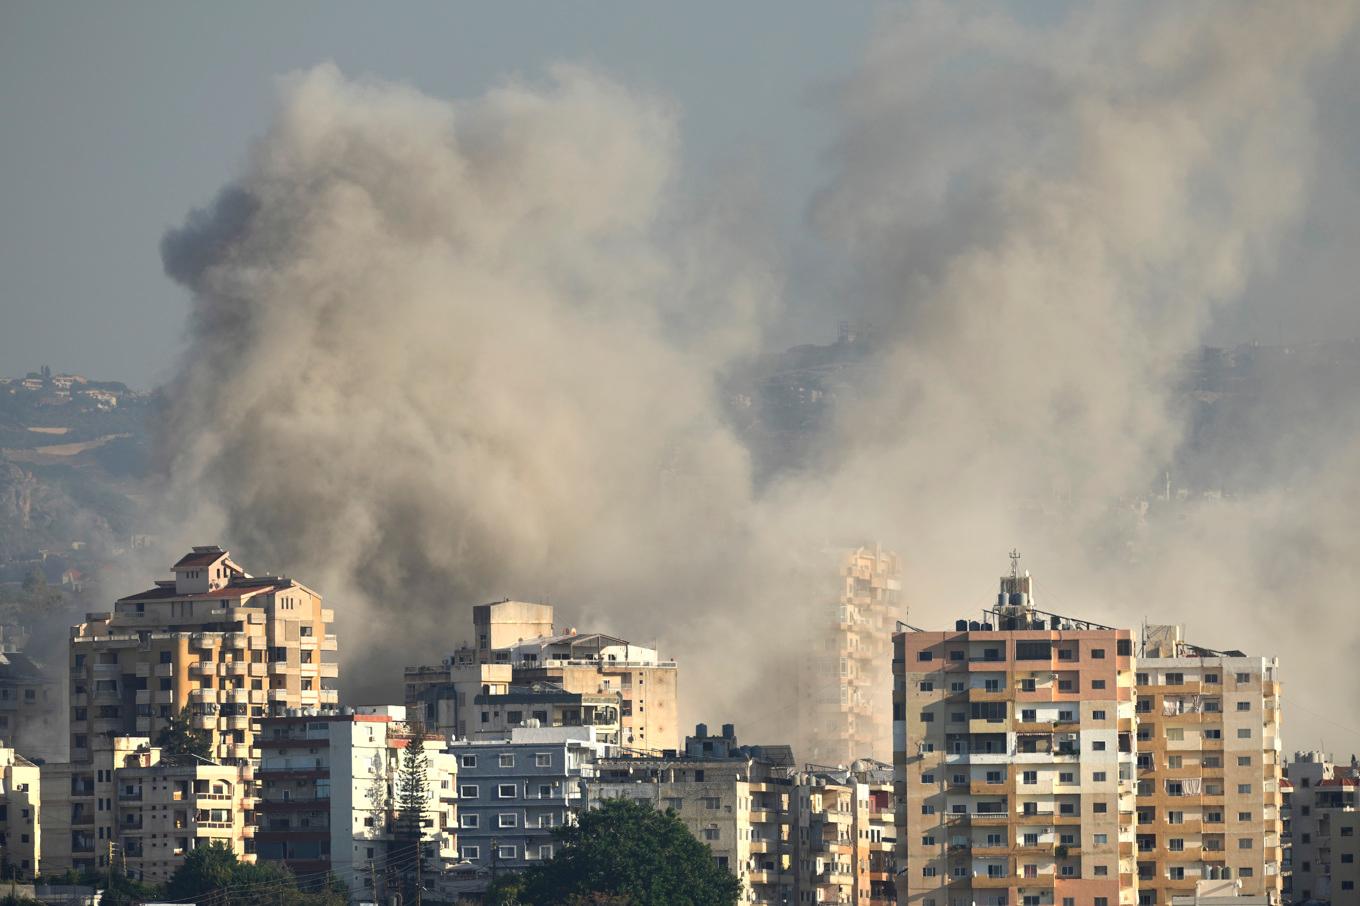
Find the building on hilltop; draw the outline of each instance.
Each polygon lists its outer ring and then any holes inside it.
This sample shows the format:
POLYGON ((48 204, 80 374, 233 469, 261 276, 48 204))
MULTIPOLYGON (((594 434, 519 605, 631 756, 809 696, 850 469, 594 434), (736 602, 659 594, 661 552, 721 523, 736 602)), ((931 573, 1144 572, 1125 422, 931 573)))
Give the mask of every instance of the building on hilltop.
POLYGON ((601 740, 647 750, 673 747, 677 738, 677 662, 661 658, 655 649, 600 633, 555 632, 553 606, 508 600, 473 607, 474 644, 461 646, 440 665, 407 667, 405 675, 407 706, 420 711, 427 725, 459 738, 497 738, 516 725, 560 726, 595 725, 601 740))
POLYGON ((1144 627, 1135 674, 1138 721, 1138 903, 1163 906, 1179 896, 1193 896, 1200 881, 1230 881, 1243 896, 1261 896, 1273 904, 1283 901, 1283 837, 1279 667, 1277 659, 1249 657, 1238 651, 1217 651, 1185 643, 1180 626, 1162 625, 1144 627))
POLYGON ((261 718, 299 707, 327 711, 336 709, 338 666, 333 611, 323 608, 318 593, 284 576, 253 577, 231 560, 228 551, 212 546, 195 548, 172 567, 174 579, 157 581, 153 588, 118 600, 111 612, 87 614, 87 621, 72 627, 70 645, 70 761, 89 761, 96 739, 125 735, 155 736, 171 716, 187 708, 195 727, 212 732, 214 756, 219 760, 245 763, 254 756, 255 729, 261 718))
POLYGON ((1071 902, 1132 906, 1136 902, 1133 642, 1131 632, 1037 610, 1031 576, 1019 572, 1016 554, 1010 575, 1002 577, 997 603, 983 612, 981 620, 958 620, 952 632, 908 630, 894 634, 894 750, 897 820, 898 901, 903 903, 1056 904, 1071 902))
POLYGON ((846 765, 863 758, 889 759, 891 752, 891 725, 887 717, 892 694, 891 641, 896 622, 902 616, 900 563, 897 555, 874 545, 847 552, 839 563, 839 592, 814 614, 795 668, 798 704, 796 708, 800 751, 810 763, 846 765))
POLYGON ((48 822, 43 827, 43 870, 46 875, 108 869, 112 857, 117 867, 133 879, 163 884, 196 846, 214 842, 228 846, 243 862, 254 862, 254 797, 253 769, 246 765, 222 764, 191 756, 165 755, 145 737, 97 737, 87 762, 44 765, 41 770, 42 798, 48 822))
POLYGON ((258 744, 261 755, 257 771, 259 824, 255 850, 260 860, 281 862, 300 877, 329 872, 350 886, 354 900, 372 900, 376 881, 380 902, 415 859, 396 849, 397 783, 404 755, 417 731, 421 732, 427 764, 425 778, 428 806, 423 829, 423 869, 436 875, 442 866, 454 862, 456 851, 456 759, 444 750, 444 738, 408 722, 403 706, 364 706, 337 713, 314 713, 306 709, 261 721, 258 744))

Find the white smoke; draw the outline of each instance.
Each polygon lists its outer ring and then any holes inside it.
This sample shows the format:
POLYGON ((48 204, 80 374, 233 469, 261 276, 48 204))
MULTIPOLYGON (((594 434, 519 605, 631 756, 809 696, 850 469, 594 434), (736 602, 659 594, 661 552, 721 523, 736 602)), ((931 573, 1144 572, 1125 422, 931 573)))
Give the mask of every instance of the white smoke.
MULTIPOLYGON (((887 13, 866 61, 838 95, 845 128, 832 156, 836 174, 811 202, 812 221, 857 277, 826 318, 859 317, 876 324, 870 384, 821 440, 813 465, 754 490, 748 451, 728 424, 715 386, 727 368, 759 348, 763 323, 780 312, 774 252, 739 206, 676 184, 677 131, 670 107, 583 68, 556 68, 544 84, 511 83, 474 101, 442 102, 396 85, 349 81, 327 66, 290 79, 275 121, 219 201, 165 238, 166 270, 195 294, 193 328, 169 423, 174 498, 193 537, 229 542, 247 564, 283 568, 322 591, 341 613, 346 684, 364 694, 396 694, 402 665, 439 654, 466 636, 467 605, 501 595, 553 599, 591 624, 680 653, 689 712, 756 723, 768 708, 768 666, 829 582, 819 551, 876 537, 904 553, 915 624, 942 625, 987 600, 1002 551, 1021 543, 1053 608, 1122 622, 1182 618, 1188 604, 1217 621, 1254 592, 1263 534, 1243 525, 1261 517, 1301 532, 1311 511, 1276 490, 1152 529, 1121 503, 1142 496, 1185 436, 1172 386, 1176 370, 1222 308, 1233 304, 1307 204, 1317 142, 1312 81, 1340 42, 1354 40, 1348 8, 1257 5, 1078 9, 1058 22, 1022 23, 1000 13, 929 4, 887 13)), ((1273 587, 1301 576, 1327 589, 1336 560, 1302 540, 1273 587)), ((1269 651, 1275 633, 1240 627, 1220 645, 1269 651)), ((1229 626, 1191 624, 1191 636, 1212 647, 1229 626)))

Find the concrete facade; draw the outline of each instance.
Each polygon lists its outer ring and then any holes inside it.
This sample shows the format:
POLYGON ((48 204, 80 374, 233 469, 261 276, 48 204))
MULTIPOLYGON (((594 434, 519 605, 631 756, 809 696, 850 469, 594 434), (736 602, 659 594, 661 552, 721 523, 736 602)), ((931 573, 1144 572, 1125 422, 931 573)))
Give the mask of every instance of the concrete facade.
POLYGON ((41 869, 41 834, 40 769, 11 747, 0 747, 0 859, 0 865, 20 879, 32 879, 41 869))
POLYGON ((895 635, 893 719, 898 820, 898 903, 920 906, 992 906, 996 904, 1111 906, 1135 903, 1134 687, 1131 632, 1036 610, 1031 577, 1014 570, 1002 580, 998 603, 977 620, 958 621, 954 632, 905 631, 895 635))
MULTIPOLYGON (((373 885, 391 883, 394 873, 409 868, 414 858, 394 851, 393 823, 397 814, 397 779, 414 731, 402 706, 370 706, 339 714, 297 714, 263 720, 259 738, 261 757, 258 768, 259 818, 256 851, 261 860, 282 862, 300 876, 328 871, 349 885, 356 898, 371 896, 373 885)), ((443 738, 426 732, 428 812, 425 822, 425 867, 432 870, 454 859, 456 851, 456 761, 443 750, 443 738)))
POLYGON ((897 620, 903 616, 900 563, 897 555, 876 546, 858 548, 845 554, 839 564, 837 594, 824 609, 825 619, 815 619, 795 667, 799 750, 806 761, 826 765, 847 765, 862 757, 887 761, 891 756, 891 724, 887 717, 892 694, 891 639, 897 620))
POLYGON ((112 612, 88 614, 85 622, 72 627, 70 647, 70 761, 88 761, 95 739, 134 734, 154 738, 170 716, 188 708, 195 727, 212 732, 215 759, 246 764, 254 755, 254 736, 260 718, 303 706, 324 711, 336 708, 338 667, 333 612, 322 607, 320 595, 287 577, 252 577, 217 547, 196 547, 173 566, 174 579, 158 581, 153 589, 118 600, 112 612))
POLYGON ((1283 884, 1280 694, 1277 661, 1191 646, 1182 640, 1179 626, 1152 626, 1145 628, 1135 675, 1138 718, 1138 902, 1147 906, 1167 906, 1175 896, 1192 895, 1200 881, 1231 881, 1243 895, 1261 895, 1274 904, 1282 902, 1283 884))
POLYGON ((1353 757, 1349 763, 1337 765, 1324 752, 1297 752, 1287 767, 1289 796, 1293 903, 1346 904, 1360 902, 1360 802, 1360 761, 1353 757))
POLYGON ((48 874, 106 868, 111 859, 132 878, 157 883, 167 880, 186 854, 199 845, 215 841, 229 846, 243 862, 254 862, 254 775, 250 766, 219 764, 191 757, 165 756, 144 737, 116 737, 96 739, 89 761, 46 765, 41 768, 42 798, 46 815, 52 819, 43 827, 43 871, 48 874))

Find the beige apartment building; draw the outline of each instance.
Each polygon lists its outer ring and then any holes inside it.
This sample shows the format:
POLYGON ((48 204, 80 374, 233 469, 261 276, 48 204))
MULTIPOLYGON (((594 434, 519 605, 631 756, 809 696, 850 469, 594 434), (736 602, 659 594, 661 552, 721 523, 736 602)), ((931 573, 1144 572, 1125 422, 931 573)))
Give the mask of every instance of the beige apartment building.
POLYGON ((1277 660, 1248 657, 1237 651, 1216 651, 1185 643, 1180 626, 1149 626, 1144 629, 1136 670, 1138 726, 1138 904, 1168 906, 1176 896, 1193 895, 1198 882, 1228 880, 1244 896, 1263 896, 1271 903, 1281 903, 1283 887, 1280 691, 1277 660))
POLYGON ((788 746, 738 746, 733 725, 724 725, 720 735, 710 736, 706 725, 699 725, 682 752, 664 755, 622 754, 597 760, 595 777, 589 781, 591 799, 632 798, 661 809, 672 808, 695 836, 709 846, 717 863, 742 881, 742 902, 761 904, 829 903, 882 906, 892 902, 894 828, 889 774, 883 765, 863 761, 840 771, 798 770, 788 746))
POLYGON ((65 710, 61 685, 47 676, 39 665, 21 651, 6 650, 0 653, 0 741, 16 750, 26 758, 47 761, 63 760, 66 756, 68 734, 62 717, 65 710))
POLYGON ((659 656, 657 649, 600 633, 579 634, 574 628, 556 632, 552 605, 507 600, 473 607, 474 644, 461 646, 438 666, 416 666, 406 668, 406 703, 430 725, 459 738, 496 738, 523 722, 537 721, 540 726, 595 725, 605 741, 652 752, 677 746, 678 664, 659 656))
POLYGON ((1287 767, 1287 785, 1291 813, 1289 830, 1292 838, 1292 903, 1348 904, 1360 902, 1360 802, 1360 762, 1353 757, 1348 764, 1335 764, 1325 752, 1297 752, 1287 767))
POLYGON ((829 607, 824 608, 825 619, 811 626, 805 652, 796 665, 799 751, 812 763, 842 767, 863 758, 889 759, 891 752, 891 724, 886 718, 892 694, 890 663, 892 633, 903 612, 901 600, 901 569, 897 555, 878 546, 858 548, 845 554, 839 565, 839 589, 829 607))
POLYGON ((107 868, 111 860, 132 878, 158 884, 169 879, 188 851, 214 841, 229 846, 243 862, 254 862, 254 809, 256 803, 251 766, 210 762, 190 756, 166 756, 145 737, 98 737, 87 762, 44 765, 41 770, 42 798, 49 821, 43 825, 44 874, 107 868))
POLYGON ((976 620, 958 620, 954 632, 903 631, 894 635, 894 756, 898 808, 898 903, 916 906, 1132 906, 1136 898, 1133 639, 1130 632, 1036 609, 1032 581, 1013 560, 1011 575, 1002 577, 998 601, 976 620))
POLYGON ((231 560, 228 552, 217 547, 196 547, 172 566, 173 579, 157 581, 153 588, 118 600, 111 612, 87 614, 87 621, 72 627, 70 647, 70 761, 89 761, 97 739, 126 735, 155 736, 171 715, 188 708, 194 726, 213 733, 213 752, 218 760, 245 763, 255 755, 254 738, 259 719, 303 707, 326 711, 336 709, 338 666, 333 611, 323 608, 319 594, 286 576, 253 577, 231 560))
POLYGON ((40 769, 10 747, 0 747, 0 865, 7 875, 12 869, 18 879, 29 880, 39 873, 41 858, 41 833, 40 769))

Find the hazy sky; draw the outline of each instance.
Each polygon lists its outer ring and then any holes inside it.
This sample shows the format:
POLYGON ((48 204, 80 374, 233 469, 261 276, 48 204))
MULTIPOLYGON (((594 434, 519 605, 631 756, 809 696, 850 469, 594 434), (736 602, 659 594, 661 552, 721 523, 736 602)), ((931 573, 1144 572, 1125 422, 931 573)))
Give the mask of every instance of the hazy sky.
POLYGON ((585 61, 626 82, 673 100, 680 112, 686 167, 743 166, 760 174, 783 229, 798 224, 834 124, 815 94, 850 71, 872 29, 871 4, 544 4, 355 3, 117 4, 0 2, 0 351, 0 373, 15 375, 44 363, 143 386, 165 375, 182 339, 187 296, 162 275, 159 238, 238 169, 249 142, 267 127, 279 75, 332 60, 347 74, 405 81, 436 97, 471 98, 510 75, 539 79, 546 65, 560 61, 585 61))

